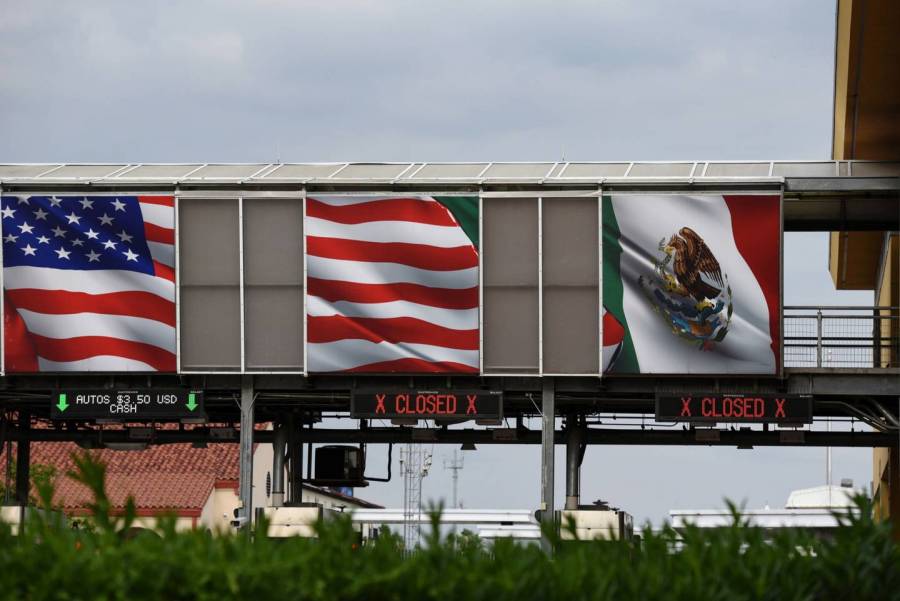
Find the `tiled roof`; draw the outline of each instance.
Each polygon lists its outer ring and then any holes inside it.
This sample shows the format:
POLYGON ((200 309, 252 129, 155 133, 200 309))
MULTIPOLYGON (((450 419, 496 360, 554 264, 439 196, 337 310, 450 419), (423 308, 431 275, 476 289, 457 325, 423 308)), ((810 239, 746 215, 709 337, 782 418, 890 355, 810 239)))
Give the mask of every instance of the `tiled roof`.
MULTIPOLYGON (((87 452, 107 465, 107 493, 114 508, 122 509, 129 494, 133 496, 138 510, 170 510, 183 511, 200 510, 205 504, 217 481, 238 479, 238 446, 233 444, 211 444, 206 448, 194 448, 189 444, 155 445, 141 451, 119 451, 104 449, 87 452)), ((69 510, 84 508, 91 497, 86 487, 65 475, 74 468, 72 453, 82 451, 72 442, 40 442, 31 444, 31 463, 52 466, 56 469, 54 501, 64 509, 69 510)))

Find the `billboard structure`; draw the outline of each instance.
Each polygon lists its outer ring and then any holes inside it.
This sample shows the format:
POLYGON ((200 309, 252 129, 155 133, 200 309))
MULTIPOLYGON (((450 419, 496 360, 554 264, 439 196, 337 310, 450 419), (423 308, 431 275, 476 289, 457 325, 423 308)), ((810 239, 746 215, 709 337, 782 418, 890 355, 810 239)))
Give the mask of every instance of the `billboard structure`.
POLYGON ((766 193, 586 192, 376 193, 364 190, 348 192, 274 192, 188 191, 173 196, 126 194, 2 195, 5 373, 54 372, 307 373, 540 375, 737 374, 775 375, 780 372, 781 194, 766 193))

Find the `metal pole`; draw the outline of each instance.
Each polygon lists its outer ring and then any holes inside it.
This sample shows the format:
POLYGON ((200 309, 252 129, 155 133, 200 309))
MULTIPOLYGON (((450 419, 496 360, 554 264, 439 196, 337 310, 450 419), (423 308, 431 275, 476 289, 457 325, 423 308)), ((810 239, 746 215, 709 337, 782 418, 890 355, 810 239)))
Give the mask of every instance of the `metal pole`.
MULTIPOLYGON (((554 504, 554 468, 555 402, 555 383, 552 377, 544 377, 542 385, 542 455, 541 484, 542 488, 541 503, 542 519, 551 520, 555 525, 554 504)), ((552 552, 550 541, 542 536, 541 544, 546 553, 552 552)))
POLYGON ((282 423, 276 427, 273 445, 272 489, 272 507, 283 507, 285 488, 284 484, 285 464, 285 453, 287 442, 287 433, 286 424, 282 423))
POLYGON ((241 510, 240 514, 245 520, 242 526, 248 529, 252 519, 252 459, 254 424, 254 390, 252 376, 242 376, 240 412, 241 412, 239 448, 239 489, 241 505, 241 510))
POLYGON ((29 502, 30 484, 30 443, 31 415, 29 411, 20 408, 18 415, 18 422, 19 436, 17 444, 16 465, 16 498, 17 504, 23 507, 27 506, 29 502))
POLYGON ((568 423, 566 447, 566 493, 565 510, 577 510, 580 502, 580 471, 582 455, 581 451, 583 444, 583 430, 578 416, 574 414, 568 417, 568 423))
POLYGON ((823 331, 823 315, 821 309, 817 311, 817 340, 816 367, 822 367, 822 355, 823 345, 822 341, 823 331))

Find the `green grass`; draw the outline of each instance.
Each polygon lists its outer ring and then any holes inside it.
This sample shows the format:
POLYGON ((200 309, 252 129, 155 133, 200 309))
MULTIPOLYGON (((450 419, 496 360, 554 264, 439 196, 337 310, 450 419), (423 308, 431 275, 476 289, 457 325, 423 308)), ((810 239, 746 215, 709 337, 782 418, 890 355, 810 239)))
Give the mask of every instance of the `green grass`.
MULTIPOLYGON (((683 532, 681 546, 673 530, 641 533, 641 542, 563 542, 551 534, 555 552, 551 557, 534 545, 524 547, 503 539, 487 547, 471 536, 441 536, 435 521, 422 549, 405 554, 399 537, 390 533, 360 547, 348 518, 322 523, 317 540, 293 539, 272 540, 252 534, 212 536, 200 531, 176 532, 173 519, 162 520, 158 535, 125 536, 135 519, 132 504, 122 517, 112 517, 104 488, 104 467, 80 456, 73 476, 89 486, 95 494, 93 528, 71 530, 38 518, 27 525, 20 537, 13 536, 8 526, 0 524, 0 599, 250 599, 325 599, 443 599, 462 601, 609 599, 724 600, 757 599, 900 599, 900 553, 891 538, 889 525, 873 521, 869 502, 860 497, 858 517, 847 518, 831 540, 819 541, 801 532, 781 531, 771 535, 743 523, 736 511, 733 526, 713 531, 690 528, 683 532)), ((46 485, 40 491, 45 502, 53 496, 46 485)))

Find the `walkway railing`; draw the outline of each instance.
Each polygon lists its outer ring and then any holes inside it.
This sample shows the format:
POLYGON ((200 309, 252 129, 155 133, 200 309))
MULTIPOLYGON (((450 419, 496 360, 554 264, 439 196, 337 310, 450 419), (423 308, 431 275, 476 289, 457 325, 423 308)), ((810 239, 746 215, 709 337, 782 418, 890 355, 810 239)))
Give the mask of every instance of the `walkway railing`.
POLYGON ((818 367, 871 368, 900 366, 900 307, 878 306, 867 307, 851 306, 784 306, 784 367, 818 367))

